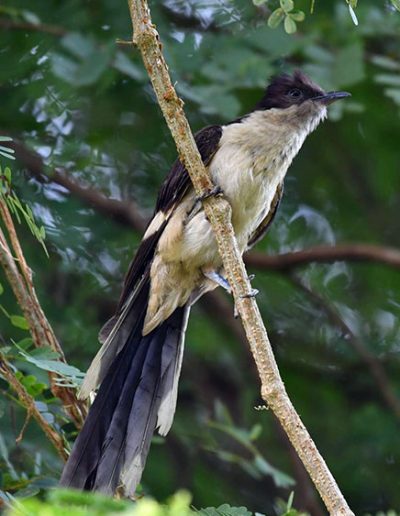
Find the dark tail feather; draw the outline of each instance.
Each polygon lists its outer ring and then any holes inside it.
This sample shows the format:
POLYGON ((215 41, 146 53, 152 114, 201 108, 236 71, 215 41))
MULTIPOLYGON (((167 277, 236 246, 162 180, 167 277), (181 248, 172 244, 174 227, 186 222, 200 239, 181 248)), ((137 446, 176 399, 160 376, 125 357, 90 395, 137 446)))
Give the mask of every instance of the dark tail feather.
MULTIPOLYGON (((171 426, 176 404, 177 385, 180 372, 183 351, 184 337, 189 307, 178 308, 169 318, 148 335, 142 336, 141 332, 147 302, 141 305, 141 315, 135 318, 135 324, 124 346, 118 341, 118 346, 121 350, 113 361, 106 374, 83 427, 76 441, 61 478, 60 485, 112 493, 122 484, 127 494, 133 494, 143 471, 152 436, 158 426, 162 435, 166 434, 171 426)), ((140 294, 133 305, 137 305, 143 299, 140 294)), ((126 334, 126 326, 123 324, 123 333, 126 334)), ((147 287, 145 291, 147 301, 147 287)))

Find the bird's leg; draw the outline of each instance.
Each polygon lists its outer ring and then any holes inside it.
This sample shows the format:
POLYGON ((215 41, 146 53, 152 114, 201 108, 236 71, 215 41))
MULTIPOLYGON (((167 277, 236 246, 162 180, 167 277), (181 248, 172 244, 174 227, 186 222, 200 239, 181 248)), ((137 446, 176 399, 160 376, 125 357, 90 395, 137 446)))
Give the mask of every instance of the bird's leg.
MULTIPOLYGON (((202 272, 205 277, 223 288, 230 294, 233 292, 228 281, 222 274, 214 269, 202 269, 202 272)), ((249 293, 241 296, 241 298, 251 298, 256 296, 260 292, 256 289, 251 289, 249 293)), ((235 303, 234 310, 234 317, 235 319, 239 317, 239 314, 235 303)), ((252 280, 254 277, 254 275, 250 275, 248 280, 252 280)))
POLYGON ((217 271, 212 269, 202 269, 202 272, 204 276, 215 283, 223 288, 230 294, 231 292, 231 288, 229 283, 227 279, 221 274, 217 271))
MULTIPOLYGON (((215 283, 223 288, 231 295, 232 291, 229 283, 227 279, 221 274, 217 271, 213 269, 203 269, 202 271, 204 276, 215 283)), ((234 318, 236 319, 239 315, 235 303, 234 308, 234 318)))

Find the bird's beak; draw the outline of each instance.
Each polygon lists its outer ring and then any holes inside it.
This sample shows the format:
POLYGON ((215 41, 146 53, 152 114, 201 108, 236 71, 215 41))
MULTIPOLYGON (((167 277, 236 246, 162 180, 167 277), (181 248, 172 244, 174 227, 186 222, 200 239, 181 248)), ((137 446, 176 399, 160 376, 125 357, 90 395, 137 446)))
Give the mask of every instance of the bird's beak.
POLYGON ((350 93, 342 91, 336 92, 337 91, 334 91, 321 95, 312 98, 313 101, 318 101, 323 103, 324 104, 328 105, 338 100, 344 98, 349 97, 352 95, 350 93))

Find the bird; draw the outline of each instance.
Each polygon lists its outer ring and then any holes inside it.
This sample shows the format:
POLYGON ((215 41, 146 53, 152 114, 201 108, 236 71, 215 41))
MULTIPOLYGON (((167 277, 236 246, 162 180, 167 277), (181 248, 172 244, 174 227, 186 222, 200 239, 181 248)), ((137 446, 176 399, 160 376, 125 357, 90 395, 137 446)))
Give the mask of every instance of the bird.
MULTIPOLYGON (((167 434, 172 425, 177 402, 178 382, 182 366, 185 335, 190 308, 203 294, 220 286, 229 291, 231 287, 225 276, 213 231, 202 207, 202 199, 197 197, 184 164, 177 158, 162 185, 157 198, 155 210, 128 270, 115 314, 100 330, 99 340, 102 345, 87 371, 78 397, 84 399, 97 391, 85 422, 75 442, 60 479, 60 485, 112 495, 117 491, 132 498, 141 479, 153 435, 157 429, 161 437, 167 434)), ((299 70, 289 74, 281 74, 272 78, 261 99, 249 113, 223 125, 210 125, 196 133, 195 140, 203 162, 210 175, 218 194, 222 193, 232 207, 231 219, 239 249, 242 254, 257 243, 271 225, 282 197, 284 180, 288 169, 308 135, 327 117, 327 105, 351 95, 343 91, 325 91, 299 70)))

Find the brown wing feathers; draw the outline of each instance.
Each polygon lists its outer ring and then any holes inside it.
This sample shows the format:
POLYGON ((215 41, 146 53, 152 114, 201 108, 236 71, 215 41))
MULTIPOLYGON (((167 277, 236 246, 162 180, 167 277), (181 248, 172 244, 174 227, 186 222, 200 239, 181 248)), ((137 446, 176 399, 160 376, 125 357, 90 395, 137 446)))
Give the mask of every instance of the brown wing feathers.
MULTIPOLYGON (((148 226, 147 232, 152 225, 152 230, 149 235, 144 237, 129 268, 128 272, 125 279, 124 287, 118 305, 118 311, 120 310, 135 285, 145 271, 147 266, 152 259, 158 242, 171 214, 190 188, 192 187, 191 181, 186 169, 178 158, 173 165, 159 192, 153 217, 148 226), (165 216, 159 217, 159 225, 157 228, 153 223, 160 212, 165 216)), ((207 166, 216 152, 222 133, 222 127, 218 125, 215 125, 206 127, 195 134, 195 140, 199 150, 203 162, 207 166)))

